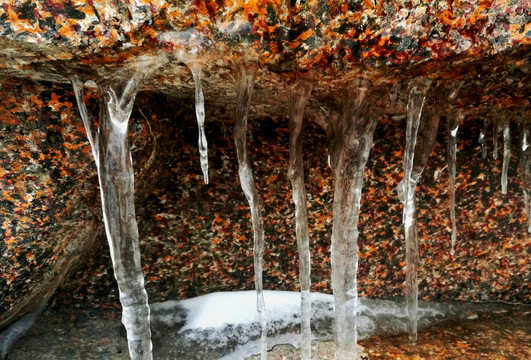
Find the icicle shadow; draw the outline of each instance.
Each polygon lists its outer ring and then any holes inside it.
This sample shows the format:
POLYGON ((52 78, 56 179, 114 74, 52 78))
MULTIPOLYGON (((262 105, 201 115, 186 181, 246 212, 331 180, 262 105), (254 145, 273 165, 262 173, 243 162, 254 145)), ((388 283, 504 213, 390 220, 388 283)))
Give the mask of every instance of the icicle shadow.
POLYGON ((147 74, 145 69, 155 70, 160 64, 160 58, 141 58, 121 73, 111 82, 101 88, 99 127, 94 135, 94 119, 86 108, 82 81, 77 76, 71 79, 82 118, 97 167, 101 193, 103 217, 116 280, 118 284, 120 299, 123 308, 122 320, 127 332, 128 345, 131 359, 152 359, 152 349, 150 323, 150 311, 141 268, 138 229, 135 215, 134 196, 134 178, 129 141, 128 125, 135 98, 141 83, 147 74))
POLYGON ((524 120, 521 124, 521 142, 520 165, 520 174, 521 180, 524 199, 524 204, 525 208, 528 218, 528 233, 531 233, 531 150, 530 146, 531 134, 531 121, 526 121, 524 120))
POLYGON ((417 136, 426 93, 432 83, 430 79, 421 79, 413 82, 410 87, 407 109, 406 143, 403 162, 404 172, 404 177, 398 188, 399 199, 404 203, 403 219, 405 231, 406 253, 406 298, 408 317, 408 331, 410 343, 415 344, 417 340, 418 287, 417 275, 418 263, 418 239, 416 217, 415 188, 429 157, 432 148, 438 131, 439 116, 435 113, 425 121, 420 129, 420 136, 417 136))
POLYGON ((306 198, 306 190, 304 176, 302 138, 303 116, 305 107, 312 89, 311 85, 299 82, 287 88, 290 137, 288 177, 292 184, 295 209, 296 234, 299 257, 299 279, 301 291, 301 359, 306 360, 310 360, 311 356, 311 304, 310 293, 311 279, 310 244, 308 228, 308 220, 306 198))
POLYGON ((383 95, 373 90, 368 80, 364 79, 358 79, 345 89, 343 116, 330 118, 324 127, 330 139, 331 144, 330 155, 330 163, 334 176, 333 224, 331 246, 332 282, 334 297, 334 324, 336 348, 336 359, 355 359, 357 355, 357 270, 358 264, 357 245, 359 234, 358 227, 364 172, 373 141, 373 135, 376 125, 376 116, 370 113, 370 107, 375 98, 383 95))
POLYGON ((257 309, 259 314, 261 329, 261 360, 267 359, 267 322, 263 290, 263 257, 265 246, 263 218, 261 210, 261 203, 253 178, 253 174, 250 161, 247 140, 247 124, 251 100, 257 68, 251 65, 239 65, 236 69, 236 95, 237 99, 236 112, 236 120, 234 132, 234 137, 239 167, 239 176, 242 189, 250 206, 254 236, 254 260, 255 286, 257 294, 257 309))

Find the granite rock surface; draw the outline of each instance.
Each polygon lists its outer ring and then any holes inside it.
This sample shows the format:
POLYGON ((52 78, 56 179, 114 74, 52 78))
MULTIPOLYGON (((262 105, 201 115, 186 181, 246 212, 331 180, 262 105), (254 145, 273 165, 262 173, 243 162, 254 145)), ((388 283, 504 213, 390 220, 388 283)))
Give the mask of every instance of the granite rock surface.
MULTIPOLYGON (((65 303, 88 301, 101 306, 116 306, 117 296, 103 236, 96 173, 69 79, 75 75, 100 85, 139 70, 138 58, 156 58, 158 64, 138 95, 131 122, 143 267, 150 298, 159 301, 172 294, 185 298, 217 290, 252 288, 252 238, 247 207, 237 181, 236 157, 232 141, 235 100, 235 67, 258 64, 258 79, 251 109, 250 144, 259 192, 264 202, 268 243, 265 278, 267 289, 297 289, 297 261, 290 187, 287 180, 288 138, 285 87, 295 81, 308 82, 314 89, 306 113, 305 155, 313 258, 313 286, 316 291, 330 291, 329 257, 333 179, 327 164, 328 138, 318 125, 323 117, 341 113, 345 89, 353 78, 367 77, 378 90, 373 113, 379 121, 367 170, 361 219, 360 260, 360 291, 363 295, 390 298, 403 296, 404 260, 401 207, 394 190, 400 180, 408 81, 422 76, 435 80, 427 96, 425 116, 442 116, 440 135, 418 189, 421 248, 420 288, 423 299, 450 298, 477 301, 530 302, 530 248, 518 169, 519 123, 530 119, 531 69, 531 2, 527 0, 437 1, 123 1, 11 1, 0 4, 0 328, 9 324, 63 287, 55 301, 65 303), (444 120, 461 113, 465 119, 459 131, 457 194, 459 240, 455 257, 449 254, 448 182, 445 167, 447 129, 444 120), (186 64, 199 63, 203 66, 211 169, 211 185, 203 185, 195 141, 192 76, 186 64), (502 159, 492 160, 493 122, 510 120, 513 137, 508 194, 501 196, 499 183, 502 159), (483 161, 477 139, 487 120, 489 157, 483 161), (448 102, 448 94, 459 88, 457 100, 448 102), (63 282, 79 265, 72 281, 63 282)), ((86 97, 90 109, 96 110, 99 92, 89 82, 86 97)))

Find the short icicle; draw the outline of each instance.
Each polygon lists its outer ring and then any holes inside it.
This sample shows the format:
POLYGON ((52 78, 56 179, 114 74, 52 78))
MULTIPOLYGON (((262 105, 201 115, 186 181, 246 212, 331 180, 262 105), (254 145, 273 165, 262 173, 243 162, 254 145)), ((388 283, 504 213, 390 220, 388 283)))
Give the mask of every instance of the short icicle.
POLYGON ((370 82, 364 79, 359 79, 353 83, 346 89, 343 115, 328 123, 328 132, 331 141, 330 164, 333 171, 334 183, 333 220, 331 248, 332 282, 334 298, 334 327, 336 347, 335 357, 339 360, 349 360, 357 358, 357 308, 358 294, 357 290, 358 242, 359 235, 358 226, 365 166, 368 160, 373 141, 373 135, 376 125, 376 117, 369 112, 373 100, 369 94, 370 82))
POLYGON ((485 119, 484 122, 482 129, 479 136, 478 143, 481 145, 482 149, 482 158, 485 159, 486 159, 487 153, 487 146, 486 135, 488 127, 489 121, 488 119, 485 119))
POLYGON ((450 190, 450 210, 452 231, 451 238, 451 255, 454 255, 457 235, 455 206, 455 190, 456 168, 457 133, 459 126, 459 120, 454 116, 450 115, 448 118, 448 132, 447 155, 448 172, 449 176, 450 190))
POLYGON ((496 160, 497 160, 498 156, 498 139, 500 131, 500 126, 499 121, 493 121, 493 159, 496 160))
POLYGON ((427 161, 437 133, 439 120, 438 115, 434 115, 423 123, 419 137, 417 136, 425 97, 431 83, 430 79, 422 79, 411 83, 407 109, 406 143, 403 162, 404 172, 404 177, 398 188, 399 196, 404 205, 403 218, 405 231, 406 253, 406 298, 408 318, 408 336, 411 344, 416 344, 417 338, 418 287, 417 277, 418 261, 418 239, 416 217, 415 191, 417 182, 427 161))
POLYGON ((311 281, 310 274, 311 270, 310 253, 310 244, 308 228, 308 221, 306 197, 306 190, 304 176, 302 139, 303 113, 311 91, 311 86, 299 82, 288 88, 288 106, 290 137, 288 177, 292 184, 295 209, 296 234, 299 257, 299 279, 301 291, 301 359, 306 360, 311 360, 311 304, 310 291, 311 281))
MULTIPOLYGON (((152 359, 152 349, 150 323, 150 310, 141 267, 138 229, 135 215, 134 198, 134 178, 129 141, 128 124, 136 95, 145 73, 133 69, 133 76, 123 76, 123 82, 116 82, 104 87, 100 101, 100 113, 99 126, 96 137, 93 132, 93 119, 87 110, 84 99, 83 84, 77 76, 71 79, 82 118, 97 166, 101 195, 104 223, 122 306, 122 321, 126 329, 130 356, 134 360, 145 360, 152 359)), ((136 69, 155 68, 156 63, 148 60, 137 63, 136 69)))
POLYGON ((195 108, 198 127, 198 144, 200 156, 200 164, 204 178, 205 185, 209 183, 208 168, 208 146, 205 131, 205 112, 204 97, 202 89, 202 81, 201 79, 202 75, 201 64, 193 62, 189 66, 193 76, 195 87, 195 108))
POLYGON ((531 139, 531 121, 524 121, 521 125, 521 142, 520 165, 520 174, 524 198, 524 202, 525 208, 528 218, 528 233, 531 233, 531 149, 530 145, 531 139))
POLYGON ((250 206, 254 236, 254 260, 255 286, 257 294, 257 309, 259 316, 261 328, 261 360, 267 360, 267 322, 263 289, 263 257, 265 246, 263 218, 261 211, 261 203, 253 178, 253 174, 250 161, 247 140, 247 124, 251 99, 255 80, 256 70, 252 65, 247 66, 241 65, 237 69, 236 92, 237 99, 236 112, 236 120, 234 132, 234 136, 239 167, 239 176, 242 189, 250 206))
POLYGON ((503 156, 502 171, 501 182, 502 194, 507 194, 508 170, 511 152, 511 142, 510 129, 510 125, 509 121, 504 121, 503 128, 503 133, 504 147, 503 156))

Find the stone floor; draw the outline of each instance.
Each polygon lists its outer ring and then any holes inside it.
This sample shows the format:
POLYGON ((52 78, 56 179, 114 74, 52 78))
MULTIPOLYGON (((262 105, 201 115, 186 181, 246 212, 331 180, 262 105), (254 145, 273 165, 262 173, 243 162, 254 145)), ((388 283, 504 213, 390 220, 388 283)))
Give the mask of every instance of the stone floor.
MULTIPOLYGON (((360 342, 364 353, 363 359, 386 359, 390 360, 407 359, 435 359, 498 360, 503 359, 522 360, 531 358, 531 307, 501 305, 489 313, 471 312, 460 320, 450 320, 419 332, 419 340, 417 346, 409 346, 406 335, 373 337, 360 342)), ((7 357, 7 360, 20 360, 35 359, 50 360, 73 359, 124 360, 129 359, 124 330, 120 322, 120 309, 53 307, 45 312, 25 337, 17 343, 7 357)), ((270 351, 270 360, 292 360, 300 358, 298 350, 288 345, 278 345, 270 351)), ((332 342, 313 341, 313 359, 320 360, 333 359, 334 346, 332 342)), ((166 359, 167 349, 163 348, 172 342, 154 339, 155 359, 166 359)), ((219 359, 223 354, 219 352, 208 354, 208 359, 219 359)), ((188 349, 191 358, 195 358, 194 347, 188 349)))

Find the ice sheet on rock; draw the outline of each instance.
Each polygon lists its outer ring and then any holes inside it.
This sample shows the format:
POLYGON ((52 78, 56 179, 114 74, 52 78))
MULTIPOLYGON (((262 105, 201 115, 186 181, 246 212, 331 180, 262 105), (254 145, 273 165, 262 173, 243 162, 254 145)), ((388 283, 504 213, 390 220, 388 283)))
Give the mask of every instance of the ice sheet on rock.
POLYGON ((423 123, 419 136, 417 136, 426 93, 432 82, 428 79, 422 79, 411 83, 407 107, 406 147, 405 145, 403 166, 404 170, 404 178, 398 188, 399 195, 404 204, 403 219, 405 231, 406 249, 406 298, 408 317, 408 329, 409 339, 412 344, 416 344, 417 336, 418 285, 417 279, 418 257, 418 238, 416 220, 415 190, 417 182, 424 168, 434 143, 438 128, 439 117, 435 114, 423 123))
POLYGON ((202 75, 201 66, 197 63, 193 63, 189 66, 193 76, 195 87, 195 108, 198 127, 198 145, 200 156, 200 162, 205 184, 209 184, 208 169, 208 146, 205 131, 205 112, 204 97, 202 89, 202 81, 201 79, 202 75))
POLYGON ((257 299, 257 310, 260 319, 261 333, 261 356, 262 360, 267 359, 267 321, 263 291, 263 257, 265 246, 265 241, 263 219, 261 211, 261 202, 254 182, 249 155, 247 140, 247 124, 250 104, 253 90, 256 71, 256 67, 242 65, 237 68, 236 93, 237 98, 236 111, 236 120, 234 132, 234 136, 239 168, 239 175, 241 186, 250 207, 254 238, 254 262, 255 284, 257 299))
POLYGON ((304 109, 309 98, 311 87, 303 83, 298 83, 288 87, 288 106, 290 137, 289 156, 289 164, 288 177, 292 185, 295 208, 296 237, 299 256, 299 280, 301 291, 301 360, 310 360, 311 356, 311 310, 310 289, 311 283, 310 274, 311 270, 310 253, 310 242, 308 228, 308 221, 303 161, 302 133, 304 109))
POLYGON ((510 146, 511 148, 510 125, 509 121, 505 121, 503 125, 504 152, 503 152, 502 175, 501 180, 502 194, 507 194, 507 176, 510 158, 511 153, 510 146))
MULTIPOLYGON (((196 298, 178 301, 181 307, 187 311, 186 323, 179 331, 195 330, 224 327, 228 325, 236 326, 260 321, 257 310, 256 293, 252 291, 237 291, 235 292, 221 292, 204 295, 196 298)), ((263 292, 265 301, 268 305, 266 312, 272 330, 280 324, 300 324, 300 296, 299 292, 275 291, 268 291, 263 292)), ((311 301, 328 303, 332 305, 333 295, 314 293, 310 293, 311 301)), ((313 317, 321 317, 329 315, 329 309, 325 312, 322 307, 318 307, 313 313, 313 317)))
MULTIPOLYGON (((261 353, 257 349, 261 343, 260 322, 257 312, 256 293, 252 291, 214 293, 191 299, 152 304, 152 319, 155 342, 163 352, 156 358, 165 359, 185 358, 191 360, 229 359, 240 360, 252 355, 261 353)), ((296 330, 300 323, 300 296, 299 292, 264 291, 265 299, 268 305, 267 309, 269 337, 268 342, 268 349, 277 344, 290 344, 300 347, 300 337, 296 330)), ((364 339, 377 334, 392 334, 406 332, 404 321, 404 303, 399 301, 359 298, 357 309, 359 338, 364 339)), ((321 340, 329 340, 333 337, 332 326, 334 299, 332 295, 316 293, 310 293, 312 305, 312 316, 313 338, 321 340)), ((446 307, 440 304, 422 303, 419 306, 419 326, 427 326, 443 320, 448 314, 446 307)))

